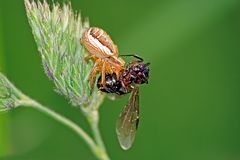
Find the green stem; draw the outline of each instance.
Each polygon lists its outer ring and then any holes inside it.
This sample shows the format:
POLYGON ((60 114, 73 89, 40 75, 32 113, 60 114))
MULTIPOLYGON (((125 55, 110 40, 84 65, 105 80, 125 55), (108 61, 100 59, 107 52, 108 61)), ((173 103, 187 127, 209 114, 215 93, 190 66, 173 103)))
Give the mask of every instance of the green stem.
MULTIPOLYGON (((87 118, 89 124, 93 133, 94 138, 98 146, 104 151, 103 158, 103 159, 107 160, 111 160, 110 159, 107 154, 104 143, 103 142, 100 132, 99 127, 99 111, 98 113, 99 107, 102 103, 104 99, 104 95, 97 95, 99 96, 97 101, 92 101, 92 103, 88 106, 82 107, 82 110, 85 115, 87 118)), ((97 96, 96 94, 95 96, 97 96)))
MULTIPOLYGON (((106 153, 105 148, 102 148, 102 145, 96 144, 94 141, 81 127, 65 117, 53 111, 47 107, 46 107, 34 100, 24 95, 23 97, 22 95, 22 99, 23 100, 19 101, 19 105, 27 106, 32 107, 48 115, 54 119, 58 121, 64 125, 68 127, 74 131, 81 137, 83 138, 90 148, 97 158, 101 160, 109 160, 109 159, 106 153)), ((94 131, 94 135, 100 135, 98 128, 94 128, 93 133, 94 131)))
MULTIPOLYGON (((91 114, 86 114, 86 116, 88 120, 90 126, 92 130, 94 138, 97 144, 100 148, 102 148, 103 151, 106 152, 105 146, 102 139, 99 128, 98 125, 99 127, 99 117, 98 112, 97 110, 93 110, 89 113, 91 114)), ((107 158, 106 156, 107 160, 109 160, 108 156, 107 158)))
POLYGON ((105 151, 106 151, 105 146, 104 144, 99 130, 98 123, 94 123, 90 124, 90 125, 94 135, 94 137, 98 145, 105 151))

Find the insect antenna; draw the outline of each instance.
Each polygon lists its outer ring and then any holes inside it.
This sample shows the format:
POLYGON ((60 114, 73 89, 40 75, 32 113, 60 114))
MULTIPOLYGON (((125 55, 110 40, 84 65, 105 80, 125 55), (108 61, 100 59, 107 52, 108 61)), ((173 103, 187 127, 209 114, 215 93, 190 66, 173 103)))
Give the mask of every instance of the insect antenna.
POLYGON ((139 56, 135 54, 125 54, 123 55, 118 55, 121 57, 133 57, 137 59, 136 63, 137 62, 140 63, 144 61, 143 58, 142 58, 139 56))

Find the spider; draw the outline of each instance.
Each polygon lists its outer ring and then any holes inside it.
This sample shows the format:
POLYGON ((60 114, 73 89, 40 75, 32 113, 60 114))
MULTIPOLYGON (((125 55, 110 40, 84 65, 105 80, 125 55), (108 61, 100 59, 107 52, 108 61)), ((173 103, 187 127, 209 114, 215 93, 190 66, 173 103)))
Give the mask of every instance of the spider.
POLYGON ((83 45, 88 51, 90 54, 86 57, 86 61, 93 60, 94 64, 89 77, 91 89, 93 89, 97 74, 100 73, 102 78, 101 79, 101 83, 104 87, 106 82, 105 77, 106 74, 111 74, 115 73, 117 78, 119 78, 119 76, 120 72, 124 69, 124 65, 125 63, 123 59, 118 56, 118 49, 116 45, 113 42, 109 35, 103 30, 99 28, 95 27, 89 27, 83 34, 81 41, 83 45))

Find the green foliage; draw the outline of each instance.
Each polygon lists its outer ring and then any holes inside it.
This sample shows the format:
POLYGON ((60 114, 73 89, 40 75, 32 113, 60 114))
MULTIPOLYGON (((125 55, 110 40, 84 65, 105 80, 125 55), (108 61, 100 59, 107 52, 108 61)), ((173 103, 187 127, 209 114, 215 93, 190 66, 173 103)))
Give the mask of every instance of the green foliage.
POLYGON ((0 111, 7 111, 20 105, 21 96, 22 97, 23 97, 22 93, 15 88, 7 79, 4 75, 0 73, 0 111))
POLYGON ((25 3, 28 18, 40 55, 42 59, 42 63, 46 74, 54 83, 56 87, 56 91, 69 99, 71 103, 75 106, 89 105, 92 101, 102 97, 98 94, 96 88, 92 95, 90 92, 90 87, 88 79, 91 69, 92 65, 86 63, 84 59, 86 53, 83 47, 80 43, 80 39, 85 29, 90 26, 87 20, 83 22, 82 21, 80 14, 75 14, 71 9, 70 4, 64 4, 61 8, 59 4, 54 4, 52 8, 50 8, 46 1, 37 3, 26 0, 25 3))

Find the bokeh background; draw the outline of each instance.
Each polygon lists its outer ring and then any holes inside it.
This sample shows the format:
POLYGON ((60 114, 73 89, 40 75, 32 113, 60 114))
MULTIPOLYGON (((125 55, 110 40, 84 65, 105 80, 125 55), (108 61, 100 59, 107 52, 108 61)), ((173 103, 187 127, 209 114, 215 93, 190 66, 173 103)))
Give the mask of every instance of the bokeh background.
MULTIPOLYGON (((110 155, 114 160, 130 160, 134 159, 149 160, 240 160, 240 0, 234 0, 140 0, 123 0, 119 1, 113 0, 71 0, 73 10, 81 11, 82 15, 89 17, 92 26, 98 26, 107 31, 118 46, 121 53, 136 53, 145 58, 145 62, 151 62, 151 71, 149 84, 141 86, 140 100, 141 120, 135 143, 132 149, 124 152, 119 146, 115 132, 115 123, 118 115, 127 100, 127 96, 117 101, 113 101, 106 99, 101 108, 101 121, 100 126, 103 138, 110 155)), ((0 0, 0 68, 17 87, 27 94, 83 126, 89 132, 88 126, 79 109, 70 106, 63 97, 53 91, 54 87, 44 74, 34 40, 26 18, 23 0, 0 0)), ((32 109, 18 108, 8 114, 0 114, 0 160, 50 160, 54 159, 63 160, 95 160, 87 145, 75 133, 43 114, 32 109)))

